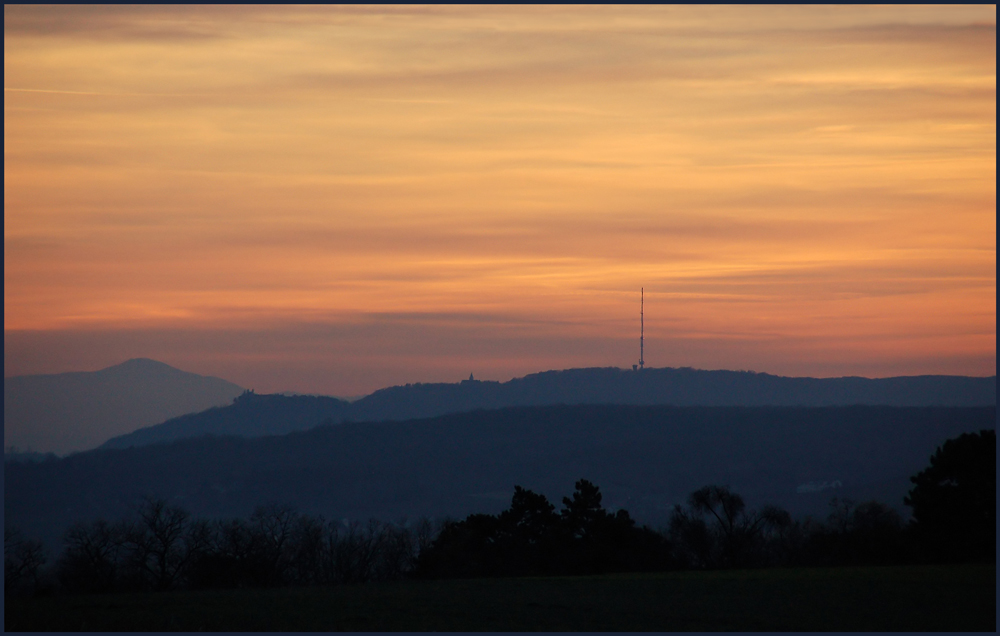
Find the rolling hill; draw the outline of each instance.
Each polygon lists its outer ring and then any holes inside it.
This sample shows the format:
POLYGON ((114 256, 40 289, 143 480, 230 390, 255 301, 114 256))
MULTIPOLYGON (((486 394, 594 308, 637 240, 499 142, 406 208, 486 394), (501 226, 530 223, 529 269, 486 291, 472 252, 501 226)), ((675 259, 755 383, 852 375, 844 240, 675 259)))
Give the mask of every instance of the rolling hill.
POLYGON ((103 448, 123 448, 206 435, 237 435, 252 437, 305 430, 326 422, 404 420, 482 409, 563 404, 610 404, 700 406, 836 406, 861 405, 910 406, 993 406, 996 402, 996 377, 916 376, 875 379, 852 377, 823 379, 782 377, 763 373, 664 368, 635 371, 613 368, 589 368, 538 373, 501 383, 468 380, 457 383, 412 384, 385 388, 354 402, 310 396, 246 395, 233 405, 177 418, 111 439, 103 448))

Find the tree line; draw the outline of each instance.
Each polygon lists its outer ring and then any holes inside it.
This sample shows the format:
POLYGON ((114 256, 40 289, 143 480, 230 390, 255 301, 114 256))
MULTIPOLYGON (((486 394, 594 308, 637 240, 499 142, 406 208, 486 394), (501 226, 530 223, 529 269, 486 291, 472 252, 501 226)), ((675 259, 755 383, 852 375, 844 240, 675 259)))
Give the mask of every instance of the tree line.
POLYGON ((44 560, 40 543, 26 540, 14 531, 5 532, 5 582, 7 594, 47 587, 73 593, 101 593, 105 592, 322 585, 389 580, 402 577, 413 570, 416 557, 433 537, 431 523, 425 520, 412 524, 376 521, 340 523, 300 513, 284 505, 259 506, 247 519, 207 520, 193 519, 187 511, 158 498, 146 498, 132 517, 112 523, 103 520, 76 524, 66 532, 62 553, 49 573, 49 581, 40 580, 40 567, 44 560))
POLYGON ((397 579, 586 574, 693 569, 890 564, 995 560, 995 431, 987 430, 946 441, 931 458, 930 466, 910 479, 914 485, 903 502, 914 510, 909 523, 885 503, 833 499, 827 519, 793 520, 787 511, 771 506, 750 510, 740 495, 721 485, 704 486, 673 508, 668 527, 658 531, 636 523, 626 510, 606 511, 599 487, 581 478, 558 512, 545 496, 516 485, 509 508, 497 515, 475 514, 436 526, 426 519, 415 522, 335 522, 277 505, 259 507, 246 519, 201 520, 162 499, 146 498, 130 519, 78 523, 66 533, 62 552, 51 568, 41 544, 5 527, 5 594, 63 591, 73 593, 346 584, 397 579))

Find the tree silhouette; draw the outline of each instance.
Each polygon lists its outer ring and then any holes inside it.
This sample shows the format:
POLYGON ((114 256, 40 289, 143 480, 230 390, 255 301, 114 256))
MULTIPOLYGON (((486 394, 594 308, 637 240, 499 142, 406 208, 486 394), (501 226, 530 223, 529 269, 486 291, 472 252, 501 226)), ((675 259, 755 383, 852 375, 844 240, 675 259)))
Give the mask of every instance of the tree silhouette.
POLYGON ((258 506, 251 515, 249 522, 250 531, 255 544, 254 559, 259 579, 256 584, 267 586, 277 585, 281 583, 286 569, 289 567, 290 555, 287 546, 292 537, 292 533, 298 517, 294 510, 287 506, 272 504, 265 506, 258 506))
POLYGON ((124 557, 126 538, 129 528, 125 522, 110 524, 102 519, 89 524, 79 522, 68 530, 64 540, 65 548, 57 564, 58 579, 67 590, 75 592, 108 592, 118 590, 122 585, 123 571, 122 562, 124 557))
POLYGON ((465 520, 446 522, 437 537, 426 550, 422 551, 418 558, 418 572, 420 576, 443 578, 459 578, 483 576, 494 576, 499 573, 501 562, 496 540, 498 520, 496 516, 484 514, 471 514, 465 520))
POLYGON ((4 555, 5 559, 5 596, 30 591, 37 586, 39 569, 46 561, 45 551, 41 543, 35 540, 25 538, 18 529, 5 527, 4 555))
POLYGON ((613 515, 602 507, 602 494, 597 486, 585 479, 576 482, 572 498, 564 497, 561 518, 566 538, 563 548, 567 571, 575 573, 599 573, 619 571, 654 569, 662 565, 663 538, 644 528, 636 528, 635 523, 626 510, 619 510, 613 515))
POLYGON ((576 489, 572 496, 563 499, 564 508, 556 515, 553 505, 542 495, 516 485, 510 508, 498 516, 474 514, 461 521, 447 523, 430 546, 419 553, 417 575, 429 577, 457 577, 566 574, 593 574, 606 572, 660 569, 669 561, 665 539, 648 528, 637 528, 627 511, 621 510, 612 515, 601 506, 602 497, 599 488, 587 480, 576 481, 576 489))
POLYGON ((967 433, 945 442, 930 459, 930 466, 911 478, 914 485, 903 502, 913 509, 914 528, 926 550, 929 558, 936 560, 996 560, 996 434, 994 430, 983 430, 978 433, 967 433))
POLYGON ((523 488, 516 485, 510 508, 499 515, 500 524, 507 531, 522 538, 528 543, 536 543, 557 522, 558 518, 554 511, 554 507, 545 496, 523 488))
POLYGON ((502 512, 497 519, 497 530, 496 544, 503 571, 510 574, 527 574, 542 571, 552 571, 563 534, 560 524, 560 517, 555 513, 555 509, 545 496, 516 485, 510 508, 502 512))
POLYGON ((681 555, 686 556, 690 564, 701 567, 745 567, 758 564, 763 558, 763 545, 771 534, 782 535, 791 524, 790 515, 782 509, 772 506, 766 506, 759 511, 748 511, 742 497, 724 486, 708 485, 692 493, 688 500, 688 511, 676 505, 671 521, 671 535, 679 544, 681 555))
POLYGON ((910 534, 905 531, 900 513, 883 503, 875 501, 858 503, 853 500, 834 497, 830 502, 831 511, 825 524, 809 524, 803 555, 804 563, 812 565, 828 565, 897 564, 912 559, 912 543, 910 534))
POLYGON ((602 506, 602 496, 598 487, 587 480, 581 479, 576 482, 572 499, 564 496, 563 500, 564 508, 561 512, 561 516, 567 528, 573 536, 581 539, 586 538, 594 533, 599 523, 606 517, 607 513, 602 506))
POLYGON ((131 584, 137 587, 146 587, 158 591, 172 589, 180 584, 186 567, 198 554, 206 549, 210 542, 210 531, 207 523, 190 523, 188 511, 168 504, 164 499, 146 497, 138 510, 138 520, 131 524, 125 534, 128 557, 129 574, 139 580, 131 584))

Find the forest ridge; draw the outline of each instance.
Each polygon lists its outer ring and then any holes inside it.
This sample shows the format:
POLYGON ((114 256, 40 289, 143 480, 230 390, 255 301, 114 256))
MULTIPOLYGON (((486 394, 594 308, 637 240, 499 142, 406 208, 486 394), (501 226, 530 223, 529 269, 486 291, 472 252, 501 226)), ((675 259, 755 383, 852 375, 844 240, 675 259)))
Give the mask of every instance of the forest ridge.
POLYGON ((319 396, 260 395, 247 391, 229 406, 182 416, 111 439, 103 448, 122 448, 210 434, 255 437, 309 429, 323 422, 404 420, 484 409, 526 406, 600 404, 702 406, 836 406, 860 405, 969 407, 996 405, 996 379, 955 376, 916 376, 873 379, 856 377, 834 378, 794 378, 744 371, 709 371, 686 368, 666 368, 635 371, 616 368, 585 368, 537 373, 505 382, 470 380, 453 383, 416 383, 382 389, 354 402, 319 396))

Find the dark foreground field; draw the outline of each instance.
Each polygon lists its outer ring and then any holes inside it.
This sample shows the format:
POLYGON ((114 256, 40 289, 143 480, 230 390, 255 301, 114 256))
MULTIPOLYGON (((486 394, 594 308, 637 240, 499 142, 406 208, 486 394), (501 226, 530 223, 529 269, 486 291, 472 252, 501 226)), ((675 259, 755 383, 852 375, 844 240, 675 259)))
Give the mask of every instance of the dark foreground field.
POLYGON ((8 599, 4 624, 7 631, 143 631, 260 631, 417 631, 421 630, 506 631, 546 630, 711 631, 859 631, 996 631, 996 572, 995 565, 921 566, 630 574, 589 577, 417 581, 328 588, 298 588, 52 597, 35 599, 8 599))

